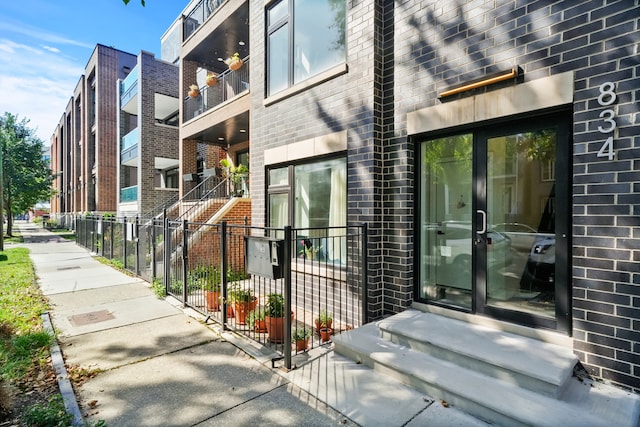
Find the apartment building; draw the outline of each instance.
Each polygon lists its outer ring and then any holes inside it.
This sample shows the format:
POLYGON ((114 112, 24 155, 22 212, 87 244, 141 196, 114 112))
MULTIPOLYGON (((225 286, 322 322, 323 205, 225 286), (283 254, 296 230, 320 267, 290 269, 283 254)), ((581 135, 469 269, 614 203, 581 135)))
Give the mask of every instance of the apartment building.
POLYGON ((141 51, 137 58, 137 62, 126 77, 118 82, 119 91, 118 106, 119 110, 118 131, 119 138, 118 187, 118 216, 137 216, 148 217, 155 208, 177 200, 179 183, 178 140, 179 127, 178 66, 166 61, 156 59, 152 53, 141 51))
POLYGON ((54 194, 51 200, 52 218, 60 218, 70 214, 76 214, 88 212, 115 212, 117 207, 118 184, 118 100, 117 83, 118 79, 124 79, 136 64, 136 56, 116 49, 98 44, 95 48, 63 114, 51 138, 51 166, 54 177, 54 194))
POLYGON ((179 176, 178 167, 178 67, 170 62, 156 59, 152 53, 141 51, 138 56, 98 44, 87 65, 85 74, 81 77, 62 117, 51 139, 51 158, 55 193, 51 200, 53 217, 65 222, 75 214, 86 213, 115 213, 121 216, 139 216, 151 211, 157 206, 177 197, 179 176))
MULTIPOLYGON (((640 240, 637 204, 639 156, 637 95, 638 1, 521 2, 516 0, 451 2, 318 1, 286 0, 259 2, 231 0, 193 2, 184 16, 180 71, 180 174, 185 177, 216 166, 223 157, 249 162, 252 224, 265 226, 326 227, 366 222, 369 226, 367 304, 370 320, 414 308, 471 323, 489 323, 501 329, 562 343, 571 348, 591 375, 628 388, 640 390, 640 309, 640 240), (228 64, 236 52, 243 63, 241 70, 230 70, 228 64), (208 74, 216 75, 217 85, 206 86, 208 74), (200 93, 188 95, 193 84, 200 93)), ((180 179, 182 195, 191 181, 180 179)))

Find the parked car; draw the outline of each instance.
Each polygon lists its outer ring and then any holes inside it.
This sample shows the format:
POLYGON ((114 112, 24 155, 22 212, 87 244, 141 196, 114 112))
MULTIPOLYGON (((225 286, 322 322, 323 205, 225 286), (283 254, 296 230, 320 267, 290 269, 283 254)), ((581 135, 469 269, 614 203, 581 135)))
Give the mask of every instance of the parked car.
POLYGON ((520 252, 528 253, 536 240, 536 236, 539 234, 537 230, 525 224, 519 223, 501 223, 493 226, 492 229, 505 235, 508 236, 511 242, 511 247, 520 252))
POLYGON ((551 234, 540 234, 532 246, 529 255, 522 278, 521 284, 521 288, 540 292, 553 294, 555 286, 555 236, 551 234))
MULTIPOLYGON (((473 240, 472 226, 471 222, 444 221, 440 223, 425 225, 425 233, 431 247, 429 252, 430 256, 425 257, 425 261, 432 265, 437 266, 437 275, 436 280, 439 284, 464 289, 471 289, 471 275, 473 240)), ((487 238, 487 261, 489 269, 499 268, 510 264, 512 256, 510 249, 511 243, 509 237, 491 228, 486 234, 487 238)))

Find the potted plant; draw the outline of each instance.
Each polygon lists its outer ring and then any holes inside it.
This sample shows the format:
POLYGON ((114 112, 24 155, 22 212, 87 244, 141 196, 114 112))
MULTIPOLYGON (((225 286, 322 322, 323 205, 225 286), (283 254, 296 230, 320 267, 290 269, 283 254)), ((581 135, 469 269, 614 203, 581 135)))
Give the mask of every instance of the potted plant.
POLYGON ((306 238, 301 241, 302 249, 299 250, 300 257, 305 259, 312 260, 316 259, 317 254, 322 250, 322 245, 314 246, 312 239, 306 238))
POLYGON ((192 98, 199 96, 200 92, 198 86, 194 84, 189 86, 188 96, 192 98))
POLYGON ((331 329, 332 327, 332 313, 324 309, 322 309, 319 314, 319 316, 315 319, 315 323, 316 331, 319 332, 321 328, 327 328, 331 329))
POLYGON ((215 268, 210 268, 200 279, 206 303, 206 307, 208 311, 220 311, 220 297, 221 299, 220 290, 221 292, 220 285, 221 281, 220 272, 215 268))
POLYGON ((306 327, 297 327, 292 330, 292 341, 295 342, 296 351, 304 351, 308 348, 308 344, 311 334, 311 330, 306 327))
POLYGON ((255 332, 259 333, 263 333, 267 332, 265 318, 265 312, 264 308, 260 307, 255 309, 256 310, 251 311, 247 317, 247 325, 251 328, 253 328, 255 332))
POLYGON ((284 319, 285 305, 284 296, 280 293, 272 293, 267 296, 267 300, 265 306, 265 321, 269 341, 275 343, 284 343, 284 326, 285 328, 284 319))
POLYGON ((230 300, 234 305, 234 311, 237 322, 242 325, 246 323, 247 314, 254 310, 257 304, 257 297, 254 296, 252 288, 243 288, 237 283, 233 283, 228 294, 230 300))
POLYGON ((218 77, 216 74, 212 73, 208 73, 206 77, 206 85, 210 87, 215 85, 218 81, 218 77))
POLYGON ((319 329, 319 333, 321 338, 321 342, 329 342, 333 333, 333 329, 328 327, 322 327, 319 329))
POLYGON ((242 66, 243 65, 243 61, 240 57, 238 52, 235 52, 231 57, 226 60, 225 61, 231 71, 235 71, 239 70, 242 66))
POLYGON ((249 174, 249 170, 247 166, 240 164, 238 166, 234 166, 232 162, 228 159, 222 159, 220 163, 224 171, 225 176, 228 176, 231 181, 232 185, 232 192, 235 197, 242 197, 247 186, 247 179, 249 174))

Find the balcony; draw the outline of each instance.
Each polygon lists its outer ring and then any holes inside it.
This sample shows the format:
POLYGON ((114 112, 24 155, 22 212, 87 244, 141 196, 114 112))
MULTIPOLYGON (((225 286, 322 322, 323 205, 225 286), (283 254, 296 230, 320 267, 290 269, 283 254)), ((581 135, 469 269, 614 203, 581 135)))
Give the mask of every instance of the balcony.
POLYGON ((213 14, 226 0, 201 0, 188 15, 185 16, 183 22, 183 40, 187 39, 207 20, 209 16, 213 14))
POLYGON ((218 76, 218 82, 212 86, 204 86, 200 88, 200 95, 192 98, 188 97, 184 103, 184 120, 185 122, 236 97, 249 91, 249 59, 248 57, 243 60, 245 64, 237 71, 226 70, 218 76))
POLYGON ((127 166, 137 166, 138 149, 139 133, 139 128, 135 128, 126 135, 121 138, 121 148, 120 161, 122 165, 127 166))
POLYGON ((135 186, 125 187, 127 188, 122 188, 120 191, 120 203, 136 202, 138 198, 138 187, 136 184, 135 186))
POLYGON ((120 101, 121 109, 127 113, 137 115, 137 104, 139 67, 135 66, 131 71, 127 77, 120 83, 120 101))

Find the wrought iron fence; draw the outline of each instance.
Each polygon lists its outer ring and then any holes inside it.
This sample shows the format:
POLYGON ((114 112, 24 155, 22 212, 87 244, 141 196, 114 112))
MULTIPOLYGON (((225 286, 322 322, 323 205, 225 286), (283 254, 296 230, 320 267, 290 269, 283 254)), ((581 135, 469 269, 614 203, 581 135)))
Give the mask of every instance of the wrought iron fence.
POLYGON ((252 227, 246 218, 210 224, 165 219, 142 222, 137 219, 106 220, 99 218, 78 218, 77 243, 111 260, 122 260, 122 267, 152 282, 162 283, 166 292, 225 328, 243 335, 272 350, 274 360, 282 358, 286 367, 291 369, 291 355, 329 344, 333 335, 357 327, 367 322, 366 309, 366 256, 367 224, 349 226, 302 229, 252 227), (306 344, 301 347, 294 346, 299 336, 306 344))

